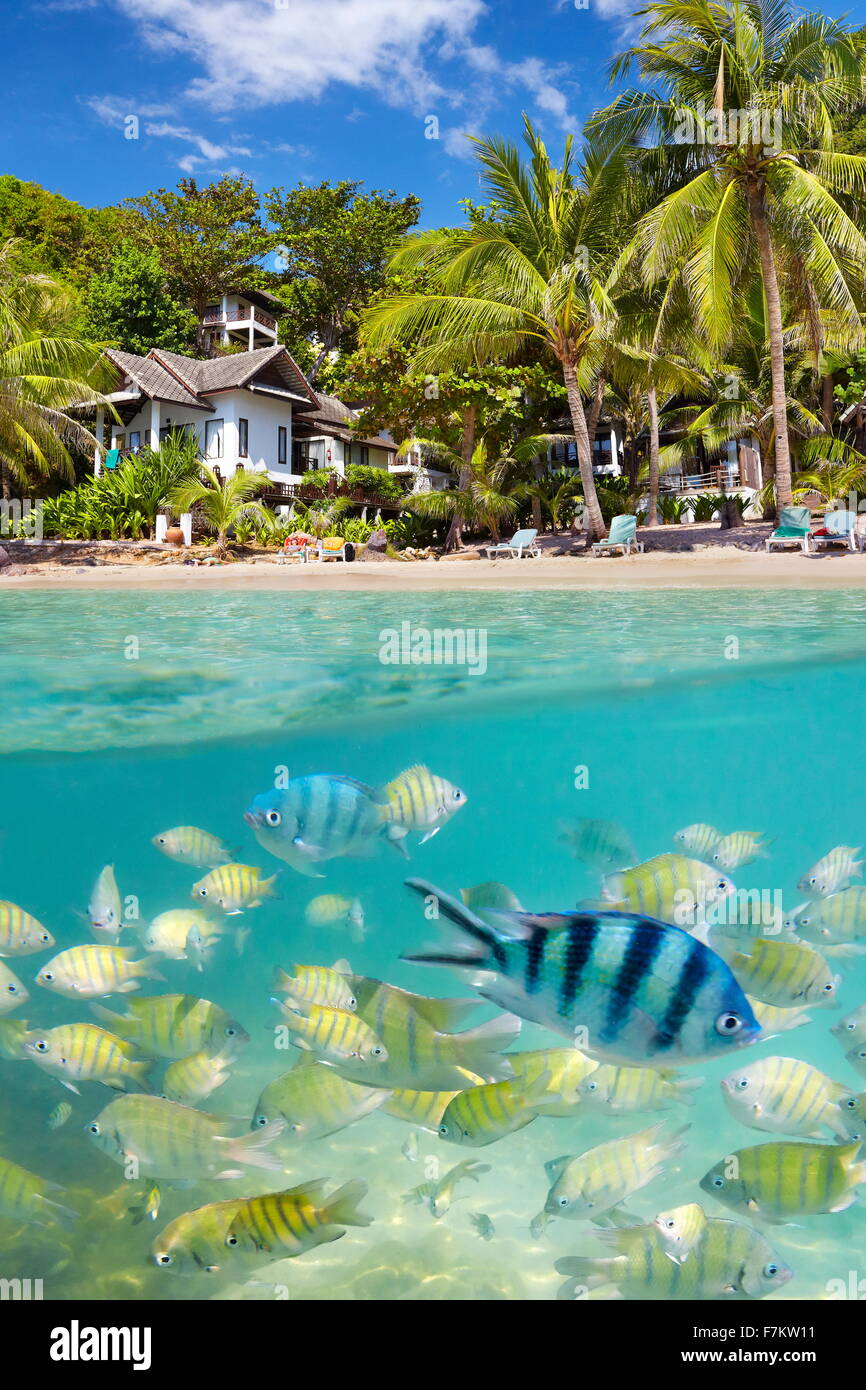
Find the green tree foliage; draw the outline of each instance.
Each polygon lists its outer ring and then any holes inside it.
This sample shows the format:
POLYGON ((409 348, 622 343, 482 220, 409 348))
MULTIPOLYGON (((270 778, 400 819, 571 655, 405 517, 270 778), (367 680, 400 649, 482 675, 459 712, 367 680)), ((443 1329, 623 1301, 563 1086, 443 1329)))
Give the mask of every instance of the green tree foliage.
POLYGON ((10 175, 2 175, 0 179, 0 243, 15 239, 15 263, 23 273, 45 274, 68 286, 76 288, 85 284, 94 271, 104 265, 118 221, 117 209, 89 209, 43 188, 35 182, 24 182, 10 175))
POLYGON ((122 242, 105 271, 91 280, 85 293, 82 311, 84 333, 90 338, 113 343, 121 349, 139 355, 145 355, 153 347, 181 353, 188 352, 195 341, 196 319, 168 284, 156 251, 142 249, 129 242, 122 242))

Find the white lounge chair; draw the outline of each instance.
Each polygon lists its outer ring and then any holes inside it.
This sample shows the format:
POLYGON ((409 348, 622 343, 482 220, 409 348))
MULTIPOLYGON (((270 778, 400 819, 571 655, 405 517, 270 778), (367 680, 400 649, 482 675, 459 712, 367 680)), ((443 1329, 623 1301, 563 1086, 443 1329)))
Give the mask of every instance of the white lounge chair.
POLYGON ((611 553, 616 550, 620 550, 627 554, 631 553, 632 547, 643 554, 645 544, 636 540, 637 518, 633 515, 620 515, 613 518, 608 538, 592 544, 592 554, 611 553))
POLYGON ((516 532, 508 542, 504 542, 480 548, 490 557, 499 554, 515 555, 520 559, 525 554, 537 557, 541 553, 536 543, 537 529, 527 528, 516 532))
POLYGON ((775 545, 787 546, 795 543, 799 544, 804 553, 808 554, 811 540, 811 513, 808 507, 796 506, 782 508, 780 516, 780 524, 766 540, 765 544, 768 551, 775 545))
POLYGON ((834 510, 826 513, 824 519, 824 527, 826 535, 811 534, 811 544, 817 548, 833 545, 843 544, 853 551, 858 550, 858 538, 855 530, 858 518, 855 512, 844 510, 834 510))

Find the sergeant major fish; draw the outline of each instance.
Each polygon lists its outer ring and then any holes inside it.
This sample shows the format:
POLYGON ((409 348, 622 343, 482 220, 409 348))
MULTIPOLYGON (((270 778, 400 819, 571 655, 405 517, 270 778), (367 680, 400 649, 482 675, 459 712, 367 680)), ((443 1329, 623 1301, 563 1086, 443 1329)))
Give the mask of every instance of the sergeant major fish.
POLYGON ((151 843, 164 854, 175 861, 199 868, 212 868, 231 862, 234 856, 232 851, 217 837, 194 826, 180 826, 160 833, 153 837, 151 843))
POLYGON ((212 903, 228 915, 234 915, 261 905, 263 898, 279 898, 279 893, 275 891, 276 874, 269 878, 263 878, 260 871, 254 867, 238 863, 218 866, 194 885, 191 891, 191 897, 212 903))
POLYGON ((422 832, 421 845, 433 838, 450 818, 466 804, 467 798, 464 791, 422 765, 414 765, 384 786, 382 795, 385 802, 386 838, 399 842, 410 832, 422 832))
POLYGON ((378 793, 364 784, 347 777, 317 774, 290 779, 285 789, 275 789, 257 795, 243 816, 262 847, 300 873, 309 877, 322 877, 318 865, 339 856, 363 856, 371 852, 385 822, 386 808, 378 793))
POLYGON ((264 1129, 236 1139, 222 1133, 225 1120, 156 1096, 127 1095, 110 1102, 86 1128, 86 1132, 96 1145, 118 1164, 125 1165, 133 1160, 141 1176, 188 1181, 209 1178, 229 1179, 242 1176, 241 1165, 279 1171, 283 1164, 269 1150, 269 1145, 285 1128, 280 1120, 264 1129))
POLYGON ((101 871, 93 887, 88 905, 88 914, 92 930, 98 938, 114 940, 118 939, 123 928, 122 906, 113 865, 107 865, 101 871))
POLYGON ((0 957, 10 957, 34 954, 52 947, 57 943, 49 931, 34 917, 12 902, 4 900, 0 902, 0 957))
POLYGON ((859 852, 858 848, 841 845, 831 850, 805 873, 798 883, 798 890, 810 899, 825 898, 845 888, 851 877, 862 873, 863 860, 854 858, 859 852))

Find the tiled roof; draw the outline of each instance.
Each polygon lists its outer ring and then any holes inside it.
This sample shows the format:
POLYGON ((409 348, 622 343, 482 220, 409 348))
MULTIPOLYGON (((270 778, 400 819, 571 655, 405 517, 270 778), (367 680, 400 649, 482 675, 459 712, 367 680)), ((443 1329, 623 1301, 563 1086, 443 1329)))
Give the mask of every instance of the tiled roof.
MULTIPOLYGON (((144 357, 109 349, 105 355, 126 375, 151 399, 157 399, 201 409, 209 409, 208 404, 200 400, 193 389, 166 369, 158 360, 151 356, 144 357)), ((178 359, 187 363, 190 359, 178 359)), ((174 353, 165 355, 174 358, 174 353)))
POLYGON ((305 418, 304 425, 309 428, 311 434, 317 434, 317 426, 321 426, 321 431, 343 440, 381 448, 396 453, 396 446, 392 441, 381 436, 361 437, 352 434, 352 427, 358 419, 358 413, 335 397, 316 392, 320 407, 305 418))
POLYGON ((278 344, 271 347, 243 353, 232 353, 202 361, 161 349, 153 349, 146 358, 111 350, 106 355, 150 397, 209 410, 214 409, 205 398, 212 392, 242 388, 250 384, 263 369, 273 364, 284 378, 286 389, 315 405, 316 395, 286 349, 278 344))

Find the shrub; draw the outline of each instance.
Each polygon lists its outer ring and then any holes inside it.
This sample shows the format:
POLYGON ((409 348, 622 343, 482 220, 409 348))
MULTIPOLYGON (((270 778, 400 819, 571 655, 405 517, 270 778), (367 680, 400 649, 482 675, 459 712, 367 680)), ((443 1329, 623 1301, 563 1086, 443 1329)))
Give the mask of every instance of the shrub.
POLYGON ((46 535, 67 539, 124 538, 136 540, 153 533, 158 512, 166 508, 168 496, 182 482, 196 474, 200 464, 197 441, 192 437, 179 432, 168 437, 157 451, 146 448, 124 460, 118 468, 104 471, 99 477, 91 477, 77 487, 45 500, 43 508, 43 528, 46 535))
POLYGON ((403 490, 399 483, 384 469, 368 465, 352 465, 346 467, 346 482, 350 489, 361 489, 366 497, 388 500, 396 500, 403 495, 403 490))

